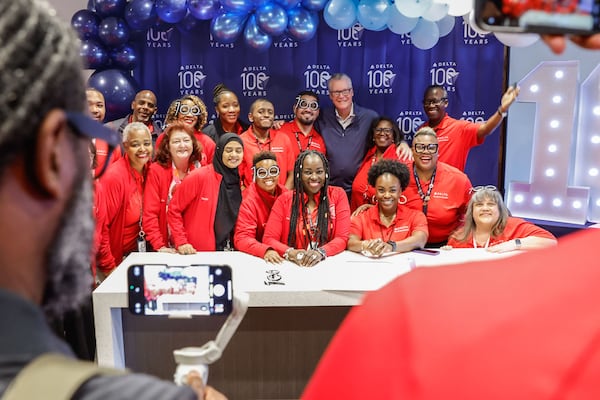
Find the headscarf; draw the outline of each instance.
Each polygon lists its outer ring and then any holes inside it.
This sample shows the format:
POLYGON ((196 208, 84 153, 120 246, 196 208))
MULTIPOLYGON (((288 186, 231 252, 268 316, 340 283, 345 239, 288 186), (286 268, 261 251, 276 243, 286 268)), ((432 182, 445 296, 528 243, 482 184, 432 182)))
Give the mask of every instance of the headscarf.
POLYGON ((228 168, 223 162, 223 155, 225 146, 232 141, 236 141, 243 146, 242 140, 237 134, 231 133, 226 133, 217 140, 217 144, 213 161, 214 170, 223 177, 220 184, 214 225, 216 249, 223 250, 226 246, 228 239, 233 246, 232 234, 235 225, 242 198, 240 184, 240 178, 238 168, 228 168))

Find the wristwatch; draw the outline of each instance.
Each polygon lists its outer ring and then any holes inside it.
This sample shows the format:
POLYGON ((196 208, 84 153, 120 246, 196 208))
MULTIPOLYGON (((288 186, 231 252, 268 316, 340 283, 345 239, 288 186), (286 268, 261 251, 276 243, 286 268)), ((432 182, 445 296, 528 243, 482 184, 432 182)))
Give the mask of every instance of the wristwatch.
POLYGON ((502 118, 505 118, 507 116, 507 112, 502 112, 501 107, 502 106, 499 106, 497 112, 502 118))
POLYGON ((520 239, 518 238, 517 238, 513 241, 515 241, 515 245, 517 250, 521 249, 522 243, 520 239))
POLYGON ((387 241, 386 243, 391 245, 392 249, 392 252, 395 252, 397 248, 396 243, 395 241, 389 240, 391 241, 387 241))

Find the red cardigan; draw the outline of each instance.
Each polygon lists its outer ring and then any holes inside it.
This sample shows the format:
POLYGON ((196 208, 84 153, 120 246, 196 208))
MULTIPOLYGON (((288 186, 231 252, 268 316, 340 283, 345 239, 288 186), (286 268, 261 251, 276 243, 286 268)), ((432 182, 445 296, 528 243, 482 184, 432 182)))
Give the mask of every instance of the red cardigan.
MULTIPOLYGON (((350 230, 350 210, 347 196, 345 192, 342 188, 334 186, 328 186, 328 194, 330 206, 330 218, 333 228, 328 241, 325 245, 321 246, 326 252, 330 256, 340 253, 346 249, 348 239, 350 230)), ((290 226, 291 207, 295 191, 289 191, 284 193, 278 198, 274 204, 269 217, 263 238, 263 242, 268 246, 274 248, 281 256, 289 247, 287 242, 290 226)), ((302 233, 302 217, 300 212, 299 220, 297 226, 297 239, 294 248, 307 248, 307 244, 304 241, 302 233)), ((318 212, 315 208, 314 213, 318 212)))
POLYGON ((219 190, 222 176, 215 171, 213 165, 209 165, 195 170, 186 177, 175 191, 168 208, 167 215, 167 222, 171 231, 172 239, 176 248, 184 244, 190 244, 198 251, 216 251, 214 226, 219 190))
MULTIPOLYGON (((262 196, 270 196, 263 191, 261 196, 259 189, 254 182, 242 192, 243 198, 239 211, 235 229, 234 240, 235 249, 262 258, 266 252, 270 247, 262 242, 265 228, 273 203, 278 196, 276 195, 271 196, 271 202, 266 202, 262 196)), ((277 193, 282 193, 288 190, 282 184, 278 185, 277 193)))

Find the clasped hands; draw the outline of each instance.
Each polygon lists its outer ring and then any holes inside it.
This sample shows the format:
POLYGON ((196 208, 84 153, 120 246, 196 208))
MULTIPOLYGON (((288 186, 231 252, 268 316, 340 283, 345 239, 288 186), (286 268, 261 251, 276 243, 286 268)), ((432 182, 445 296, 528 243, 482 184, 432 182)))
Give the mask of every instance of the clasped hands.
POLYGON ((382 256, 385 253, 393 251, 392 246, 388 243, 384 241, 380 238, 375 238, 377 239, 373 239, 365 240, 361 241, 361 253, 367 256, 378 257, 382 256))

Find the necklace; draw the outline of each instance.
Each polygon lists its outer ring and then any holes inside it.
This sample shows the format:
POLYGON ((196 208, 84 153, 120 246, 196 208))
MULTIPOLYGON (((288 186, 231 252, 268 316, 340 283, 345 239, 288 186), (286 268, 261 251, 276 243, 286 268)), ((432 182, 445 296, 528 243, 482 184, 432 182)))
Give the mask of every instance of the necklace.
MULTIPOLYGON (((478 248, 478 246, 477 242, 475 238, 475 234, 473 234, 473 246, 474 248, 478 248)), ((489 245, 490 240, 490 236, 488 236, 487 240, 483 247, 483 248, 487 249, 489 245)))
POLYGON ((423 202, 423 206, 422 210, 425 215, 427 215, 428 202, 430 201, 432 189, 433 189, 437 168, 434 169, 428 187, 427 193, 425 194, 422 189, 421 183, 417 173, 415 164, 413 162, 413 173, 417 187, 419 195, 423 202))

